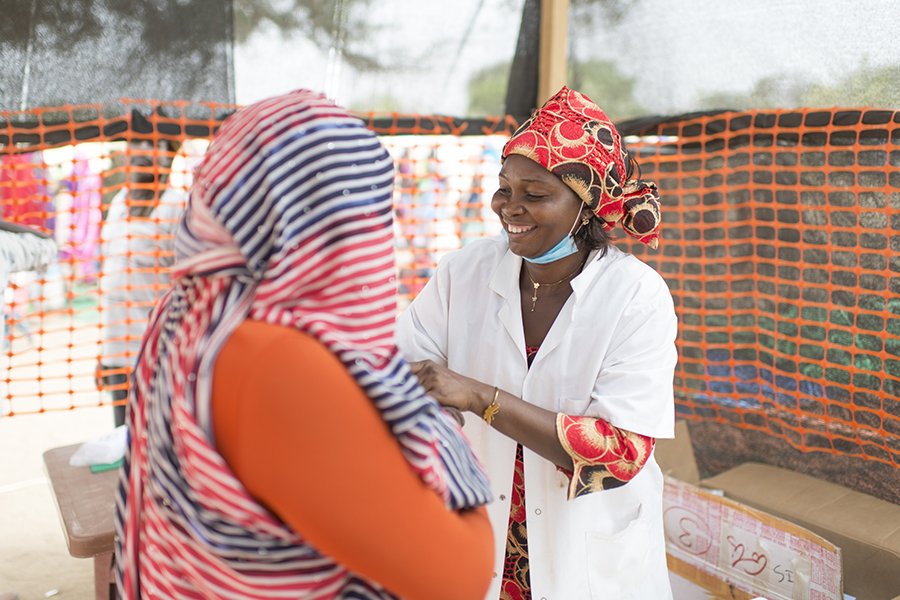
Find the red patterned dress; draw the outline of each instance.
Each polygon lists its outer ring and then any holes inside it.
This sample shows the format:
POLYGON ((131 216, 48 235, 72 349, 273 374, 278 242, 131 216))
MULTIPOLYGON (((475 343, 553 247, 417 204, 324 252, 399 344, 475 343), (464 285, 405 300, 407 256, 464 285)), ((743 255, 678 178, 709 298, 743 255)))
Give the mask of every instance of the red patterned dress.
MULTIPOLYGON (((571 500, 582 495, 623 486, 641 470, 654 446, 656 439, 616 428, 602 419, 557 414, 557 434, 563 447, 572 459, 574 471, 559 468, 570 480, 568 496, 571 500)), ((518 443, 512 484, 510 512, 500 600, 531 600, 528 557, 523 454, 523 447, 518 443)), ((529 367, 540 347, 528 346, 526 352, 529 367)))

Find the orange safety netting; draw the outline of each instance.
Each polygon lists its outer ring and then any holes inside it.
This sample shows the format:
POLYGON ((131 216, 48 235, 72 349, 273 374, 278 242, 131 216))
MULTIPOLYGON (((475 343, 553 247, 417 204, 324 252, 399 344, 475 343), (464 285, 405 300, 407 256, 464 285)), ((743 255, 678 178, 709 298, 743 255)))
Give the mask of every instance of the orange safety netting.
POLYGON ((639 144, 645 176, 658 180, 664 200, 666 230, 660 252, 649 254, 636 247, 632 250, 663 274, 673 292, 680 320, 679 353, 676 387, 678 413, 686 418, 724 423, 778 437, 802 451, 821 450, 900 466, 900 217, 900 112, 872 110, 809 110, 729 113, 658 126, 656 142, 639 144))
MULTIPOLYGON (((660 183, 664 207, 664 234, 658 253, 620 239, 621 244, 657 269, 670 284, 680 322, 676 398, 679 416, 764 432, 804 451, 824 451, 900 466, 900 168, 900 114, 888 110, 812 110, 727 113, 653 125, 628 140, 647 177, 660 183)), ((27 141, 28 147, 3 146, 0 191, 4 219, 52 231, 60 246, 59 261, 42 274, 13 274, 7 294, 2 413, 14 414, 109 403, 98 390, 124 389, 143 315, 165 284, 165 263, 171 259, 170 235, 190 185, 191 171, 228 106, 185 109, 183 104, 145 103, 153 129, 143 133, 128 125, 127 109, 109 117, 102 107, 66 107, 9 115, 0 141, 27 141), (30 117, 40 125, 16 126, 17 117, 30 117), (125 307, 109 308, 113 297, 125 307)), ((400 304, 421 289, 440 257, 470 240, 500 231, 489 207, 503 141, 516 125, 511 118, 471 121, 441 117, 395 116, 369 119, 396 159, 395 207, 400 304)))

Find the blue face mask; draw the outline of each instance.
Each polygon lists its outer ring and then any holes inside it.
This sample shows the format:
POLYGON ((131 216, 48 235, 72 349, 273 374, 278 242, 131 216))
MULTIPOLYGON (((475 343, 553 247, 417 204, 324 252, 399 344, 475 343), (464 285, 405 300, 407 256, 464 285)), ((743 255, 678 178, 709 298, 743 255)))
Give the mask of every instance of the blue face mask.
MULTIPOLYGON (((544 253, 534 258, 522 257, 525 261, 535 264, 547 264, 571 256, 579 251, 573 235, 577 232, 576 227, 581 216, 581 210, 576 216, 576 220, 569 233, 564 236, 555 246, 544 253)), ((504 228, 501 234, 508 239, 508 234, 504 228)))
POLYGON ((571 256, 579 251, 573 236, 570 232, 560 240, 555 246, 539 256, 533 258, 523 257, 525 261, 535 264, 547 264, 571 256))

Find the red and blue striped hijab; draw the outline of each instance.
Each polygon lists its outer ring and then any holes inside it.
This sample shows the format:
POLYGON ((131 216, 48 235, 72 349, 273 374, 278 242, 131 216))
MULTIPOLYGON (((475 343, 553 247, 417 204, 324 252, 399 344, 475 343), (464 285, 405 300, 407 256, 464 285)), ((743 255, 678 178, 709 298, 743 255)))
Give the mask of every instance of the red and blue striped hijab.
POLYGON ((301 90, 253 104, 232 115, 218 132, 198 170, 188 206, 177 235, 173 287, 153 311, 134 376, 129 419, 130 441, 117 502, 117 581, 120 597, 189 598, 391 598, 379 585, 365 581, 320 554, 251 497, 215 450, 210 405, 213 366, 224 341, 247 318, 298 328, 316 337, 336 355, 378 408, 414 472, 454 509, 483 505, 490 497, 488 482, 456 424, 424 392, 393 344, 396 299, 392 220, 393 161, 375 135, 360 121, 319 94, 301 90))

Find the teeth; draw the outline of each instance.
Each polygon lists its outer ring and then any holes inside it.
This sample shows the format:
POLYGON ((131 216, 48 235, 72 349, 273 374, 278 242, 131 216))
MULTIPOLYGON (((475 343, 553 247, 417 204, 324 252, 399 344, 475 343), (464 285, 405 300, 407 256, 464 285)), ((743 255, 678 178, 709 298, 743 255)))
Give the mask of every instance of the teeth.
POLYGON ((507 224, 508 232, 514 234, 523 233, 534 229, 534 226, 529 227, 515 226, 507 224))

